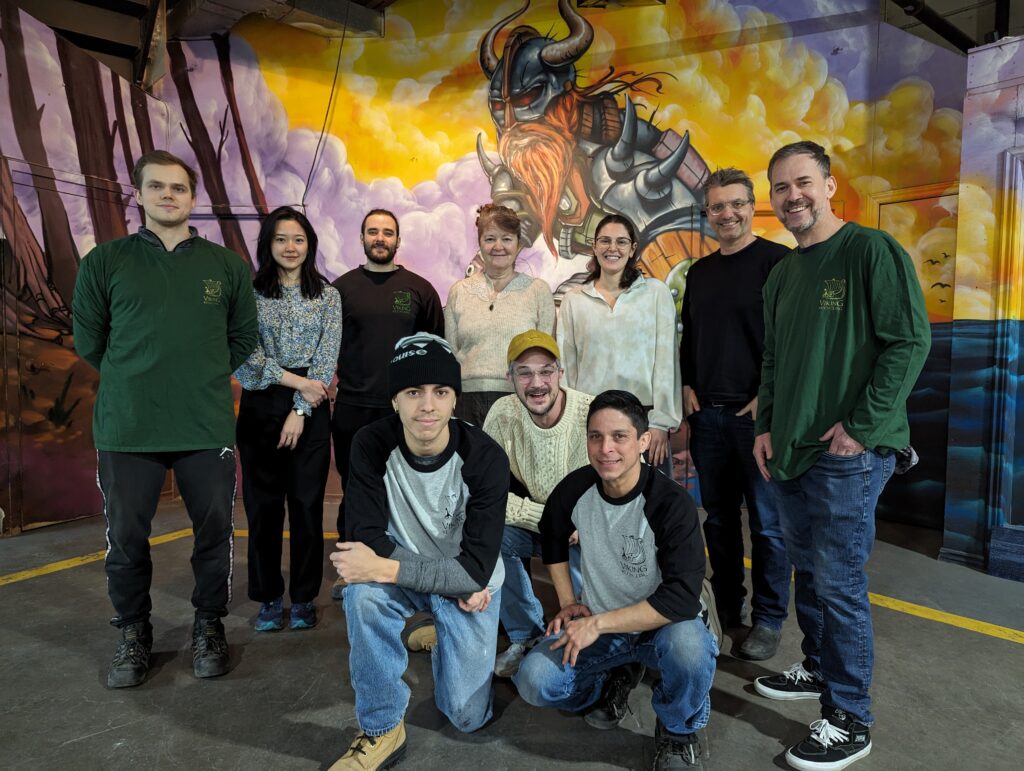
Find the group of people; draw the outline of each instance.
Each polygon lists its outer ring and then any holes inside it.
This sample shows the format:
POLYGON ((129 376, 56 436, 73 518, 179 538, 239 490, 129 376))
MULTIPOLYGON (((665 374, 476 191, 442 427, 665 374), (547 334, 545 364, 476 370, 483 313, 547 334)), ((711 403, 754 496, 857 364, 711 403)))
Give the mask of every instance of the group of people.
POLYGON ((581 713, 593 728, 612 729, 625 717, 629 693, 653 670, 655 768, 699 767, 722 626, 739 632, 747 618, 741 508, 746 503, 752 540, 751 627, 735 650, 742 659, 763 660, 775 655, 786 616, 792 571, 804 660, 779 674, 757 678, 754 689, 770 699, 819 699, 822 717, 785 758, 798 769, 840 769, 870 753, 872 637, 864 567, 873 542, 875 503, 909 437, 905 402, 929 350, 929 327, 913 264, 888 234, 839 220, 828 205, 837 188, 823 147, 800 141, 777 150, 768 166, 772 210, 799 243, 796 251, 753 236, 754 185, 739 169, 719 169, 704 185, 706 212, 721 248, 691 266, 683 300, 681 345, 672 293, 663 282, 640 275, 633 224, 611 213, 594 229, 592 272, 555 307, 547 284, 515 270, 522 224, 512 210, 487 203, 477 217, 480 268, 452 286, 445 307, 429 282, 394 261, 401 241, 397 216, 379 208, 365 215, 360 232, 366 262, 330 283, 316 269, 317 235, 304 214, 286 206, 269 213, 259 230, 256 277, 237 255, 200 237, 189 224, 197 179, 185 162, 162 150, 145 154, 134 167, 135 195, 147 218, 139 233, 96 247, 80 265, 74 300, 75 349, 101 373, 93 421, 108 540, 107 584, 121 636, 107 678, 113 689, 144 683, 152 648, 149 535, 166 469, 172 469, 194 530, 193 663, 197 678, 223 675, 231 668, 222 620, 230 602, 236 446, 248 526, 249 597, 259 604, 255 630, 307 629, 319 623, 315 601, 323 579, 323 501, 332 447, 344 492, 338 515, 339 541, 330 556, 345 617, 360 733, 335 768, 384 769, 404 757, 408 651, 430 651, 436 704, 459 731, 476 731, 492 717, 492 677, 509 677, 526 703, 581 713), (683 487, 672 481, 669 436, 687 420, 706 522, 683 487), (549 572, 560 610, 546 618, 526 565, 539 555, 549 572), (281 566, 285 511, 290 527, 289 608, 281 566), (235 422, 230 374, 243 388, 235 422), (705 577, 705 538, 712 571, 710 588, 705 577), (338 373, 333 413, 327 390, 338 373), (499 624, 510 644, 497 652, 499 624))

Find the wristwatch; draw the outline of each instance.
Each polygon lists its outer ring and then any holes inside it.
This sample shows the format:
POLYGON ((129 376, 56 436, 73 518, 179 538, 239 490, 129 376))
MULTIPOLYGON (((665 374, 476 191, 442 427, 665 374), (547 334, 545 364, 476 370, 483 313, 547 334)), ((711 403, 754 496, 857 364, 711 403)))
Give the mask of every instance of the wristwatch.
POLYGON ((293 410, 295 414, 301 417, 305 417, 303 412, 302 412, 300 408, 296 407, 293 410))

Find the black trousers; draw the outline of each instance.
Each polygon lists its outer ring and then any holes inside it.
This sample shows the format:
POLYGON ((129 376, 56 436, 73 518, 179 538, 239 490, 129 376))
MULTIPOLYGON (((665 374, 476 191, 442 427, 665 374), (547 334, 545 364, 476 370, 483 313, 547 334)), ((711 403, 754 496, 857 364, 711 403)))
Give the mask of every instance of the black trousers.
MULTIPOLYGON (((363 406, 343 403, 339 400, 335 404, 334 411, 331 421, 331 432, 333 440, 336 467, 340 476, 343 493, 346 488, 351 455, 351 446, 353 437, 359 429, 389 415, 393 414, 394 410, 391 406, 381 407, 363 406)), ((344 519, 345 498, 344 494, 338 510, 337 531, 341 540, 345 540, 344 519)))
POLYGON ((193 525, 194 543, 191 561, 195 582, 191 602, 201 616, 221 617, 227 614, 232 571, 233 537, 232 513, 235 494, 235 456, 233 448, 172 452, 132 453, 99 450, 98 455, 98 481, 104 500, 108 548, 105 563, 109 595, 116 615, 110 622, 118 627, 149 619, 152 608, 150 594, 152 567, 148 540, 167 470, 174 470, 178 487, 193 525))
POLYGON ((290 560, 289 595, 293 603, 312 601, 318 595, 323 576, 323 502, 330 461, 329 405, 326 400, 305 419, 303 430, 295 449, 277 449, 282 427, 293 406, 294 390, 277 385, 262 390, 242 392, 236 431, 242 472, 243 499, 249 528, 248 557, 248 598, 260 602, 268 602, 284 595, 284 581, 281 569, 282 546, 286 502, 290 534, 289 548, 290 560))

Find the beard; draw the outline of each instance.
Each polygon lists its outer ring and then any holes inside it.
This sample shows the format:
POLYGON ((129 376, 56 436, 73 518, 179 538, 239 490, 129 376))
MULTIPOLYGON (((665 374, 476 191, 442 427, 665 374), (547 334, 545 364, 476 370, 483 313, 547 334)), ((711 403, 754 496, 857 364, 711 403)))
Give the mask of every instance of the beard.
POLYGON ((558 255, 553 236, 559 203, 573 166, 573 153, 575 144, 570 133, 566 130, 544 122, 517 123, 503 133, 499 140, 499 155, 516 180, 521 183, 525 190, 529 207, 535 214, 545 240, 552 253, 558 255))
POLYGON ((809 231, 815 226, 825 211, 824 207, 818 207, 816 208, 812 205, 808 205, 808 218, 803 224, 791 226, 786 223, 785 228, 795 235, 809 231))
POLYGON ((364 253, 369 261, 379 265, 385 265, 389 264, 394 260, 397 249, 397 245, 389 247, 388 245, 384 244, 367 243, 363 242, 364 253), (374 254, 373 249, 377 247, 384 248, 385 252, 384 257, 378 254, 374 254))

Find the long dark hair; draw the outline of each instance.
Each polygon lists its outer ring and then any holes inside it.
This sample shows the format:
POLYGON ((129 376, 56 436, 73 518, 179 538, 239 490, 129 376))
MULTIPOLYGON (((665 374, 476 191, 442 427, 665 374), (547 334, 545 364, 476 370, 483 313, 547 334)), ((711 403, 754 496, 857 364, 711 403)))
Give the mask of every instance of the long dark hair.
POLYGON ((300 269, 300 288, 303 296, 308 299, 319 298, 327 279, 317 270, 316 261, 318 238, 311 224, 303 214, 288 206, 283 206, 276 209, 265 218, 261 226, 257 243, 257 260, 258 266, 253 282, 255 290, 266 298, 279 299, 281 294, 277 263, 273 259, 271 247, 278 222, 290 220, 297 222, 304 231, 307 239, 307 255, 300 269))
MULTIPOLYGON (((631 221, 623 215, 617 214, 609 214, 600 220, 595 231, 595 241, 604 227, 611 224, 618 224, 623 225, 635 247, 637 240, 635 229, 631 221)), ((621 277, 619 286, 624 289, 629 287, 641 274, 636 266, 638 255, 634 248, 634 253, 627 262, 621 277)), ((595 255, 593 268, 589 272, 584 283, 596 282, 601 274, 600 265, 595 255)))

